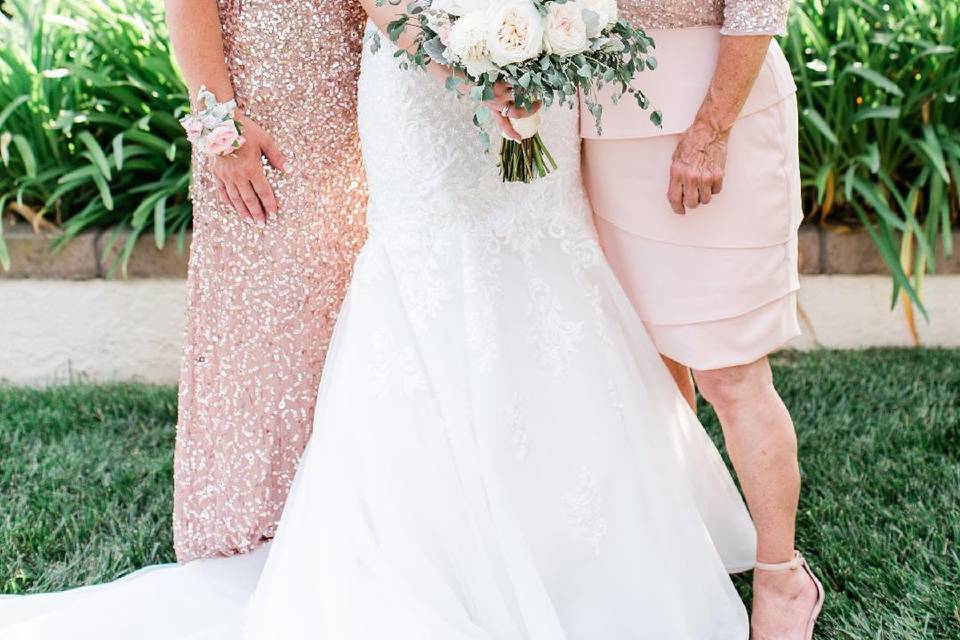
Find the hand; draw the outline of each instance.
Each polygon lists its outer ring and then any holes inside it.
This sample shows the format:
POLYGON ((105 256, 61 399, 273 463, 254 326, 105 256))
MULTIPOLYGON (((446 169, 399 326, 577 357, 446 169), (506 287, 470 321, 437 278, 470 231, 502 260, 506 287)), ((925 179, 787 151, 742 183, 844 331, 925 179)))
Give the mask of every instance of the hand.
POLYGON ((670 173, 670 180, 667 197, 674 212, 679 215, 684 215, 687 211, 709 203, 713 196, 721 192, 723 185, 729 130, 722 131, 706 123, 697 121, 683 134, 674 153, 670 173))
POLYGON ((505 137, 516 142, 522 141, 522 137, 512 125, 509 118, 518 119, 529 117, 536 113, 542 106, 541 102, 535 103, 532 110, 524 110, 514 105, 512 89, 506 82, 499 81, 494 84, 494 99, 484 103, 491 111, 493 118, 505 137))
POLYGON ((234 117, 241 126, 245 143, 230 156, 217 156, 212 158, 212 169, 217 181, 219 192, 224 202, 233 208, 246 220, 261 227, 265 226, 268 215, 275 215, 278 211, 278 205, 272 188, 266 178, 261 159, 265 155, 273 166, 280 170, 284 169, 285 159, 272 137, 255 122, 237 110, 234 117))
MULTIPOLYGON (((542 102, 535 103, 533 109, 528 111, 515 106, 513 102, 513 91, 509 84, 503 81, 499 81, 494 84, 494 99, 483 103, 490 109, 492 119, 498 126, 505 137, 517 142, 521 141, 522 137, 515 129, 510 122, 510 118, 518 119, 530 117, 542 107, 542 102)), ((445 82, 453 74, 465 81, 459 84, 457 89, 461 95, 468 95, 471 89, 476 85, 462 74, 455 72, 449 67, 432 62, 427 68, 428 73, 440 82, 445 82)))

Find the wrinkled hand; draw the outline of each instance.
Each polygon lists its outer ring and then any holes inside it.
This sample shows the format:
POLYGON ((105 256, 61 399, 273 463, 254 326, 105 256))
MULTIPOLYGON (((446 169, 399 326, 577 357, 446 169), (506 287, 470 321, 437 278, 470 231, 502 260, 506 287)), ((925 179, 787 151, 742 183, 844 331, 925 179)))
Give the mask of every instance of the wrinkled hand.
POLYGON ((510 118, 520 119, 532 116, 542 107, 542 103, 536 102, 532 110, 524 110, 514 105, 512 89, 506 82, 499 81, 494 84, 494 98, 484 103, 490 110, 494 121, 498 126, 505 137, 519 143, 523 139, 510 122, 510 118), (503 115, 505 107, 507 116, 503 115))
POLYGON ((674 153, 670 173, 670 180, 667 197, 674 212, 679 215, 684 215, 687 211, 709 203, 713 196, 721 192, 723 186, 729 131, 720 131, 706 123, 695 122, 682 136, 674 153))
POLYGON ((275 215, 278 211, 278 205, 272 188, 266 178, 261 158, 265 155, 272 166, 284 171, 285 159, 272 137, 255 122, 243 114, 236 112, 235 119, 242 127, 242 134, 246 142, 232 156, 219 156, 212 158, 212 169, 217 181, 218 188, 223 201, 234 209, 247 221, 258 226, 264 226, 269 215, 275 215))

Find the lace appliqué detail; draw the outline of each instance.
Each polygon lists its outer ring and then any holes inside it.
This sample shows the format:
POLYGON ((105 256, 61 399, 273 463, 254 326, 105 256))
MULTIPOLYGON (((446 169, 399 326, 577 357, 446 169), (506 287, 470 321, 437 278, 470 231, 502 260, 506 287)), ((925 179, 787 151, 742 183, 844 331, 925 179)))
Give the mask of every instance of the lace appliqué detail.
POLYGON ((516 398, 504 411, 504 421, 506 426, 509 442, 512 447, 515 460, 520 464, 525 463, 529 449, 529 434, 524 425, 522 412, 519 398, 516 398))
POLYGON ((588 542, 595 555, 600 555, 600 545, 608 530, 608 524, 601 511, 601 496, 598 484, 590 470, 585 467, 580 470, 579 477, 579 482, 576 488, 566 496, 565 500, 568 519, 574 530, 588 542))
POLYGON ((626 427, 625 408, 624 401, 619 387, 614 379, 608 379, 608 396, 611 407, 617 420, 617 424, 622 427, 626 427))
POLYGON ((528 286, 531 301, 530 314, 533 318, 530 334, 530 339, 539 352, 540 364, 556 377, 563 376, 572 357, 578 350, 579 345, 583 339, 583 322, 565 319, 563 315, 563 307, 559 296, 552 292, 548 284, 540 279, 533 279, 528 286))
POLYGON ((416 352, 411 346, 398 347, 396 337, 387 330, 379 330, 371 336, 370 342, 374 352, 370 363, 371 373, 371 387, 376 397, 381 397, 395 390, 410 400, 419 392, 427 390, 427 381, 418 361, 416 352))
POLYGON ((483 374, 491 372, 500 355, 500 346, 497 336, 497 317, 496 310, 501 306, 503 295, 501 283, 501 264, 498 253, 489 252, 471 245, 467 250, 471 251, 470 259, 464 261, 463 276, 463 285, 465 328, 468 349, 478 372, 483 374))

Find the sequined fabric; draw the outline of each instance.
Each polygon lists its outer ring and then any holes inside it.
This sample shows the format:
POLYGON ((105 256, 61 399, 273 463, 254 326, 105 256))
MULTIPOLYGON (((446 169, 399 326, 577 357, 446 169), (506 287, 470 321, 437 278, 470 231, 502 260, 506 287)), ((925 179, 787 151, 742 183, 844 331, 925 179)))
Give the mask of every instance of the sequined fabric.
POLYGON ((364 16, 358 3, 335 0, 221 0, 220 8, 226 57, 237 97, 249 115, 271 133, 288 159, 286 173, 266 169, 280 203, 280 214, 263 229, 243 223, 236 213, 221 203, 209 168, 201 157, 195 157, 193 198, 195 217, 175 463, 174 543, 180 561, 248 551, 273 535, 297 463, 311 430, 316 392, 329 338, 364 234, 363 219, 366 196, 356 123, 356 82, 359 71, 364 16))
POLYGON ((623 15, 636 26, 648 29, 673 29, 708 26, 721 26, 725 35, 775 35, 784 33, 791 0, 620 0, 620 9, 623 15))

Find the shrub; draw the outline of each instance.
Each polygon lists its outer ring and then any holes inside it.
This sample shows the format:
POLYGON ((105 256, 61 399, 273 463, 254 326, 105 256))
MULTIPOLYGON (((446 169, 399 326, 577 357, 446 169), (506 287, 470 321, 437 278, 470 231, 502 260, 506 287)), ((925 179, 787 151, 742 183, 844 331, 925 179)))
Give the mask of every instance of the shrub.
POLYGON ((960 164, 960 67, 957 63, 957 48, 960 43, 960 12, 956 0, 797 0, 784 46, 798 83, 801 114, 801 164, 809 215, 823 221, 854 215, 868 230, 894 278, 894 303, 900 291, 918 303, 924 274, 934 269, 937 243, 947 255, 952 252, 951 226, 957 218, 960 164))
MULTIPOLYGON (((153 1, 113 0, 11 0, 3 6, 9 17, 0 14, 0 81, 0 153, 5 170, 0 175, 0 213, 11 208, 38 226, 51 219, 65 231, 56 241, 61 245, 86 228, 114 226, 113 235, 104 252, 109 252, 122 229, 129 231, 119 258, 125 262, 138 235, 152 229, 159 248, 171 233, 183 234, 190 225, 191 211, 187 196, 190 178, 190 148, 176 119, 187 103, 186 89, 174 65, 159 5, 153 1)), ((7 268, 8 257, 0 236, 0 261, 7 268)))

